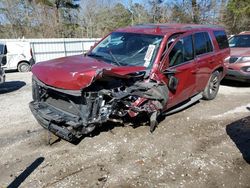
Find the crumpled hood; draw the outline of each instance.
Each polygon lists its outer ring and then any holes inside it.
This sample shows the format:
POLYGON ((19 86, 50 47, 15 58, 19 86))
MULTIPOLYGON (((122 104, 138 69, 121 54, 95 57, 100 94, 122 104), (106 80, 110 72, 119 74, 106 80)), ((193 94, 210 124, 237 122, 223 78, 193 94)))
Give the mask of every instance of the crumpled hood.
POLYGON ((231 52, 231 56, 238 57, 246 56, 250 56, 250 48, 230 48, 231 52))
POLYGON ((34 76, 45 84, 54 87, 67 90, 79 90, 88 86, 93 82, 95 78, 102 75, 102 72, 105 72, 105 74, 109 74, 113 76, 122 76, 139 71, 145 70, 145 67, 140 66, 136 67, 116 66, 104 62, 104 61, 81 55, 76 55, 78 56, 73 56, 60 58, 43 62, 38 63, 32 66, 32 72, 34 76))

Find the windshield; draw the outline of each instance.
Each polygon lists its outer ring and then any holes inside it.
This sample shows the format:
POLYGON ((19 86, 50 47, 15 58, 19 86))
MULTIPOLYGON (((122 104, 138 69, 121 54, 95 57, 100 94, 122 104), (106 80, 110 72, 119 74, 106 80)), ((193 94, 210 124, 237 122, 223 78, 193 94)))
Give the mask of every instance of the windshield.
POLYGON ((95 58, 104 60, 106 62, 118 65, 119 66, 143 66, 148 68, 152 66, 154 60, 162 40, 163 36, 151 35, 145 34, 131 33, 113 32, 95 47, 88 55, 95 58))
POLYGON ((241 47, 245 48, 246 47, 250 47, 250 35, 236 35, 229 39, 229 46, 232 48, 237 47, 241 47))

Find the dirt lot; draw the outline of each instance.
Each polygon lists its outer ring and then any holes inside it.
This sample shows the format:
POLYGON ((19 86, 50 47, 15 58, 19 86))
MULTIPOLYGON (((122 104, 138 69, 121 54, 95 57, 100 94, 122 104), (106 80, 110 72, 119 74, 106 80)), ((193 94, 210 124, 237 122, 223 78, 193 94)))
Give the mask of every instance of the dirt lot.
POLYGON ((144 187, 250 187, 250 85, 227 82, 222 86, 216 99, 212 101, 201 101, 183 111, 167 117, 161 121, 158 127, 152 135, 149 131, 149 127, 143 126, 134 129, 130 127, 116 127, 111 130, 105 128, 91 137, 86 137, 77 146, 64 141, 60 141, 50 146, 46 144, 47 132, 42 129, 34 119, 27 104, 31 101, 31 73, 7 73, 7 83, 0 86, 0 112, 1 116, 0 123, 0 187, 15 186, 21 184, 22 187, 144 187))

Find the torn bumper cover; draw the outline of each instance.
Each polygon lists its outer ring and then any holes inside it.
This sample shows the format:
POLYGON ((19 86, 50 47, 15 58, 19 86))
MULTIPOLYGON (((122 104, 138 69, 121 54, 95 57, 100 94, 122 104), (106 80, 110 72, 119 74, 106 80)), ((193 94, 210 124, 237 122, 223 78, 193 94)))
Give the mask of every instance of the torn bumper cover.
POLYGON ((37 121, 45 128, 56 135, 70 142, 92 132, 96 127, 100 126, 104 123, 109 121, 122 123, 131 121, 140 115, 147 118, 141 118, 144 122, 148 122, 152 125, 155 123, 157 115, 160 113, 167 101, 168 97, 168 89, 166 85, 162 83, 158 83, 152 80, 147 80, 147 82, 139 76, 127 78, 105 77, 105 76, 94 81, 90 86, 79 91, 70 91, 58 89, 46 85, 34 77, 32 83, 33 100, 30 104, 30 108, 37 121))

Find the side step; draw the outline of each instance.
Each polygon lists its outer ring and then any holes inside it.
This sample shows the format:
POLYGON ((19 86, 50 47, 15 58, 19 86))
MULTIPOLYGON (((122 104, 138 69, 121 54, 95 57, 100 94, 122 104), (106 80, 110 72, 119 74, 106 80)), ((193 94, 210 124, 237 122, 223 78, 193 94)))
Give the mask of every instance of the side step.
POLYGON ((173 109, 173 110, 168 111, 162 114, 165 115, 169 115, 180 111, 193 104, 198 101, 203 97, 202 94, 203 93, 200 93, 194 96, 186 103, 185 103, 182 105, 178 107, 173 109))

